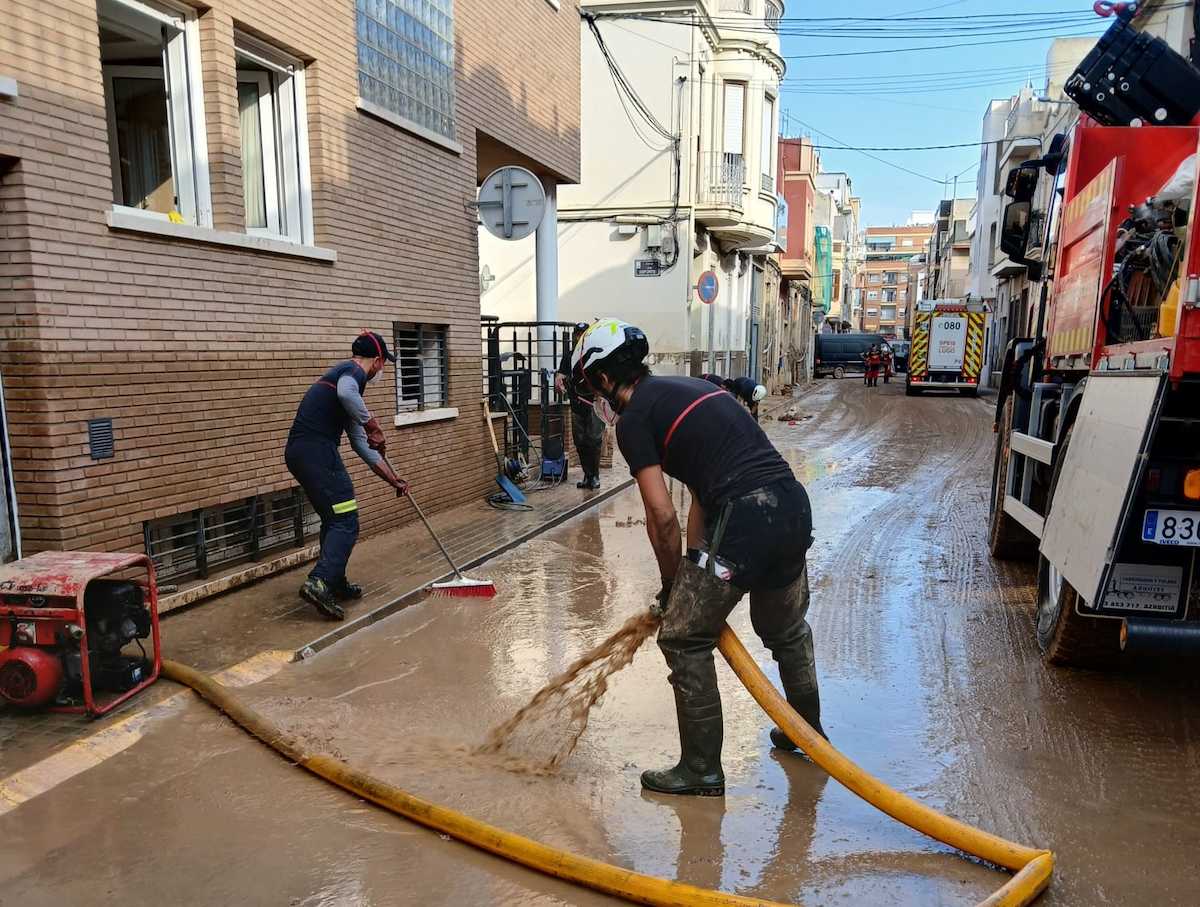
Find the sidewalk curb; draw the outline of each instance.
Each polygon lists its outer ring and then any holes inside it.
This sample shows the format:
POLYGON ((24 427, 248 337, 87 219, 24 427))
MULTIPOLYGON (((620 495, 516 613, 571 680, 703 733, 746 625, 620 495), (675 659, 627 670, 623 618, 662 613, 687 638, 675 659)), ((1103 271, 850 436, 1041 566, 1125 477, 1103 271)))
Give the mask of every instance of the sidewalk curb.
MULTIPOLYGON (((425 592, 432 583, 442 582, 454 578, 454 573, 448 572, 403 592, 392 600, 336 628, 295 651, 292 661, 301 661, 312 657, 341 640, 415 603, 412 599, 425 592)), ((465 571, 501 555, 524 543, 605 502, 634 485, 634 479, 630 477, 608 489, 509 540, 484 554, 460 564, 460 568, 465 571)))

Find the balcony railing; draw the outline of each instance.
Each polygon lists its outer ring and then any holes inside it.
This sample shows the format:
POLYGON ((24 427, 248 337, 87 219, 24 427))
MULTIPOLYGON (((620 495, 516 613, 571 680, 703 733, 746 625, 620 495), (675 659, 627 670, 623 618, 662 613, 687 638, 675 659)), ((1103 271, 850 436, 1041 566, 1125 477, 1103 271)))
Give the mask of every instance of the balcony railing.
POLYGON ((742 210, 745 185, 745 159, 742 155, 722 152, 709 152, 702 156, 699 201, 701 205, 742 210))
POLYGON ((761 191, 764 193, 773 194, 775 191, 775 178, 770 174, 764 172, 761 176, 761 191))
POLYGON ((782 7, 771 0, 766 0, 765 7, 764 23, 766 27, 774 31, 778 31, 779 26, 783 13, 782 7))

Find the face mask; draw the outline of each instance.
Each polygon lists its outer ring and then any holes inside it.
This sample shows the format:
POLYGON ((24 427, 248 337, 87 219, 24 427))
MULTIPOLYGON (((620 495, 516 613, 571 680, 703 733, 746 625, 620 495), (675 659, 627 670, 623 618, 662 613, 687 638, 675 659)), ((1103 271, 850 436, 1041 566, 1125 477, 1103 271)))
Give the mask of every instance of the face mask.
POLYGON ((602 421, 611 427, 617 423, 619 416, 607 399, 598 395, 592 403, 593 408, 602 421))

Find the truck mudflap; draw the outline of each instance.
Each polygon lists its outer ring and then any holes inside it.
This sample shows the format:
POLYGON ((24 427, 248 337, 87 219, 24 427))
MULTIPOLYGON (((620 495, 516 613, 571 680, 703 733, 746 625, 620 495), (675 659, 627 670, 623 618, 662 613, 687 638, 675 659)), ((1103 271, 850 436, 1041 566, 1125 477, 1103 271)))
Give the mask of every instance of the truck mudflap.
POLYGON ((1134 512, 1168 387, 1166 375, 1156 372, 1094 372, 1088 379, 1062 467, 1041 538, 1041 553, 1079 593, 1081 613, 1115 617, 1183 618, 1193 575, 1194 549, 1155 549, 1150 564, 1144 547, 1122 544, 1130 520, 1140 520, 1142 515, 1134 512))

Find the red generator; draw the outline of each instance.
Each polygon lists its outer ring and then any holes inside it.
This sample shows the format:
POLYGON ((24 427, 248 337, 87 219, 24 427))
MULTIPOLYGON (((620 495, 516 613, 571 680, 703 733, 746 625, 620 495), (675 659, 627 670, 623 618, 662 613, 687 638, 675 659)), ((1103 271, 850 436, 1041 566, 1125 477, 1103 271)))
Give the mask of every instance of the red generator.
POLYGON ((156 587, 153 564, 145 555, 90 552, 44 552, 0 567, 0 701, 22 708, 84 713, 93 718, 107 713, 154 682, 162 669, 156 587), (148 655, 142 641, 151 638, 153 655, 148 655), (137 654, 126 653, 126 647, 137 645, 137 654))

